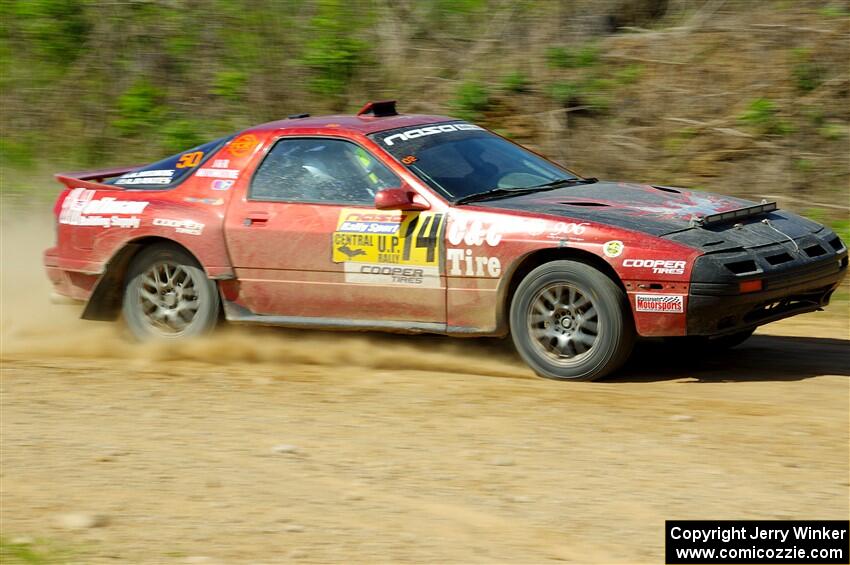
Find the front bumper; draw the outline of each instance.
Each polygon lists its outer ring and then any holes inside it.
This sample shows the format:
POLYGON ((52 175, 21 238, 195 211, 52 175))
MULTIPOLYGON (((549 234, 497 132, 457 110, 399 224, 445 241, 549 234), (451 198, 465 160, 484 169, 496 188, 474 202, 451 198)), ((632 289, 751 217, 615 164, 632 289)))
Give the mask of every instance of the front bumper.
POLYGON ((701 256, 695 262, 689 294, 687 313, 687 335, 706 335, 713 336, 734 333, 798 314, 814 311, 825 306, 847 272, 848 264, 848 250, 838 237, 830 233, 822 237, 798 242, 798 247, 792 248, 787 244, 779 244, 733 253, 709 254, 701 256), (762 291, 741 293, 741 282, 761 281, 762 291))

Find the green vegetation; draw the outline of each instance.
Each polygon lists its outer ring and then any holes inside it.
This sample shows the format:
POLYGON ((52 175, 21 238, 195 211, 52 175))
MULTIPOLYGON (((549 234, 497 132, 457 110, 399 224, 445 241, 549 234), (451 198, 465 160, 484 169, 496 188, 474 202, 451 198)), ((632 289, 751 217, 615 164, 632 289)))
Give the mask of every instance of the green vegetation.
POLYGON ((55 171, 150 161, 252 125, 299 113, 351 113, 368 100, 397 99, 401 111, 443 114, 474 120, 591 175, 679 184, 754 196, 776 190, 785 178, 821 202, 850 185, 850 116, 847 112, 845 76, 850 53, 845 34, 846 2, 725 3, 705 21, 695 17, 704 1, 585 0, 554 2, 550 0, 437 0, 392 6, 336 0, 210 0, 204 4, 140 1, 104 4, 85 0, 0 0, 0 166, 5 192, 46 187, 53 181, 24 182, 27 178, 55 171), (693 33, 665 33, 687 22, 693 33), (794 160, 801 157, 812 164, 807 168, 794 160), (745 40, 738 31, 753 28, 745 40), (795 28, 820 31, 797 34, 795 28))
POLYGON ((598 63, 600 50, 596 45, 586 45, 579 47, 573 47, 557 46, 551 47, 546 50, 546 60, 549 67, 559 69, 566 69, 591 67, 598 63))
POLYGON ((490 95, 487 87, 477 81, 469 81, 461 84, 458 88, 452 102, 452 106, 458 116, 465 119, 474 120, 480 117, 481 113, 488 109, 490 102, 490 95))
POLYGON ((825 6, 818 9, 818 13, 823 16, 829 18, 833 18, 850 17, 850 9, 837 4, 832 4, 825 6))
POLYGON ((312 38, 307 42, 303 60, 304 64, 313 71, 313 76, 309 82, 310 89, 317 94, 338 100, 345 92, 359 65, 365 61, 366 43, 350 35, 357 29, 358 19, 356 15, 359 11, 355 5, 341 0, 324 0, 319 3, 317 15, 311 20, 312 38))
POLYGON ((530 88, 529 80, 525 74, 520 71, 514 71, 503 78, 502 83, 503 89, 507 92, 517 94, 528 92, 530 88))
POLYGON ((45 565, 52 564, 66 563, 72 560, 71 554, 66 550, 58 548, 55 544, 51 544, 40 540, 0 538, 0 563, 9 564, 45 565))
POLYGON ((804 93, 809 92, 817 88, 823 80, 823 69, 817 62, 809 49, 800 48, 793 50, 792 55, 794 63, 791 70, 795 80, 796 89, 804 93))
POLYGON ((772 100, 765 98, 758 98, 751 101, 746 111, 739 116, 739 119, 761 134, 770 135, 787 135, 793 130, 792 126, 787 122, 779 117, 777 108, 775 104, 772 100))
POLYGON ((145 80, 140 80, 118 97, 117 104, 117 117, 111 124, 123 135, 139 135, 160 124, 165 116, 167 108, 159 103, 163 98, 163 92, 145 80))

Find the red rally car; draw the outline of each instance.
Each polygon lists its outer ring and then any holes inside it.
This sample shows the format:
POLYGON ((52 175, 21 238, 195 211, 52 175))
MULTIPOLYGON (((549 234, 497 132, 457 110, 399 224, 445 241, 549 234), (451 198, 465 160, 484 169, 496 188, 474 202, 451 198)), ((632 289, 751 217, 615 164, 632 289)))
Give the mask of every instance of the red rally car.
POLYGON ((510 334, 520 355, 541 377, 592 380, 613 371, 627 359, 637 336, 672 337, 724 346, 739 344, 761 324, 823 307, 847 271, 847 246, 827 227, 764 203, 664 186, 604 182, 580 176, 477 125, 443 116, 397 114, 392 101, 369 103, 355 116, 296 116, 252 128, 146 166, 56 175, 66 188, 56 202, 57 244, 43 258, 56 293, 85 302, 83 319, 123 320, 137 338, 178 338, 208 333, 222 314, 229 322, 310 328, 438 333, 462 336, 510 334))

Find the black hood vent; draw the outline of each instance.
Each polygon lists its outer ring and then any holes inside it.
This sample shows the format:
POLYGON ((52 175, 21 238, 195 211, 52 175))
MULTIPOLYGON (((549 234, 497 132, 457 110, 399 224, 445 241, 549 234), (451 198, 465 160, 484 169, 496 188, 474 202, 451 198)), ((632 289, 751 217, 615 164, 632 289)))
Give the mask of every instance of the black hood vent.
POLYGON ((590 207, 606 207, 611 206, 608 204, 596 202, 580 201, 578 202, 560 202, 560 204, 565 205, 571 206, 590 207))
POLYGON ((681 190, 671 187, 662 186, 654 185, 650 185, 654 188, 660 191, 677 194, 681 194, 681 190))

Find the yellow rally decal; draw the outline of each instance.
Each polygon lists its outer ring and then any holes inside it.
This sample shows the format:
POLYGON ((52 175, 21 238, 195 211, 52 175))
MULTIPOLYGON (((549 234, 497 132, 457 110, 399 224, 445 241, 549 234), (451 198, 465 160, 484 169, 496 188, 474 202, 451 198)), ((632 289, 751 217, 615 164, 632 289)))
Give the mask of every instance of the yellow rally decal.
POLYGON ((442 244, 441 240, 444 215, 431 213, 366 210, 360 209, 343 209, 340 214, 337 227, 333 235, 333 261, 337 263, 356 262, 383 264, 429 266, 438 266, 442 244))

